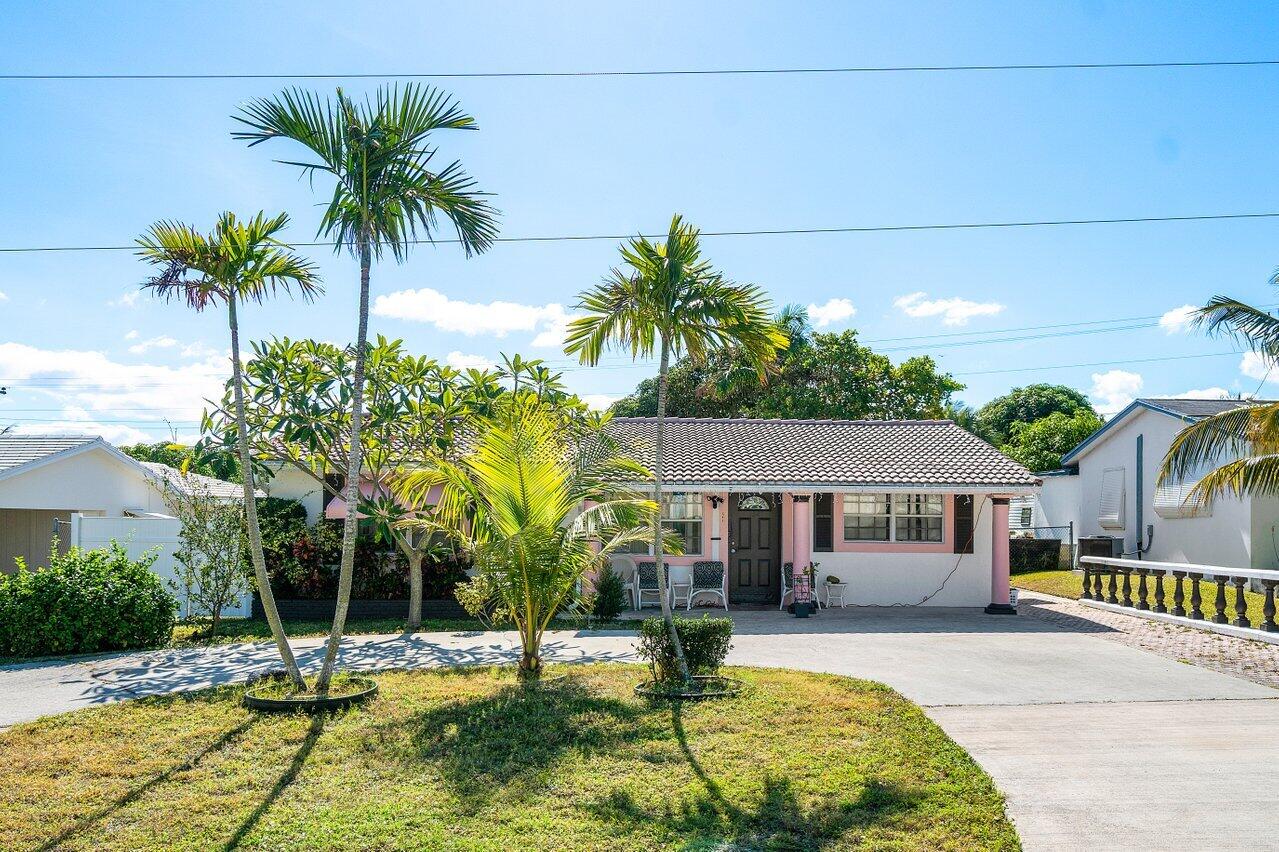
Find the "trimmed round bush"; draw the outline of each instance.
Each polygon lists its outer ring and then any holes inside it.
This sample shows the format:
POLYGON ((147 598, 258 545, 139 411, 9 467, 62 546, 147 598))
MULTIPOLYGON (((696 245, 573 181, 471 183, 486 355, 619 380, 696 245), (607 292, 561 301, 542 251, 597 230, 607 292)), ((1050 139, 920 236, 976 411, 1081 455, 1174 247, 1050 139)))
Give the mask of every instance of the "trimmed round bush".
POLYGON ((157 557, 151 552, 132 560, 122 546, 114 542, 106 549, 88 550, 73 547, 65 554, 51 554, 48 568, 32 571, 20 562, 16 574, 0 576, 0 655, 22 657, 159 647, 169 642, 179 604, 160 577, 150 570, 157 557))
MULTIPOLYGON (((731 619, 703 617, 696 619, 675 616, 674 620, 691 674, 711 675, 716 673, 722 664, 731 646, 733 623, 731 619)), ((662 683, 677 683, 681 680, 675 653, 663 618, 648 618, 641 623, 639 634, 638 653, 649 665, 655 681, 662 683)))

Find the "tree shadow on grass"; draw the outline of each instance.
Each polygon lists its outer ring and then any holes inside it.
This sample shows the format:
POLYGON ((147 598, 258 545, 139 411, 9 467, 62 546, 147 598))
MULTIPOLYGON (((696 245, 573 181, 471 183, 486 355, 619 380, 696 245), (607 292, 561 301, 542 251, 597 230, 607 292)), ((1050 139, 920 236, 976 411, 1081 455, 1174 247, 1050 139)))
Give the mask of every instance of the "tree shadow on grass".
POLYGON ((252 830, 285 790, 290 786, 300 773, 305 763, 324 729, 326 718, 322 715, 316 715, 312 720, 306 736, 288 766, 275 783, 267 795, 239 826, 223 848, 228 851, 238 849, 241 842, 252 830))
POLYGON ((230 745, 244 734, 257 721, 257 717, 250 717, 220 734, 217 738, 182 761, 151 777, 105 806, 77 820, 38 848, 42 852, 58 848, 69 839, 121 810, 180 773, 196 768, 206 757, 230 745))
POLYGON ((707 772, 690 747, 682 721, 681 703, 672 704, 671 719, 677 741, 685 760, 703 788, 695 797, 667 802, 658 808, 645 808, 627 791, 616 791, 589 809, 599 819, 625 826, 660 826, 668 835, 686 838, 682 850, 722 850, 726 841, 733 848, 753 848, 818 850, 833 844, 848 844, 848 831, 862 831, 905 814, 919 804, 920 796, 895 784, 872 779, 865 784, 855 800, 830 800, 805 808, 789 779, 765 775, 762 794, 755 804, 741 805, 726 798, 718 782, 707 772))
POLYGON ((566 754, 590 757, 661 733, 641 706, 595 693, 588 684, 571 675, 540 682, 511 684, 485 696, 449 702, 427 710, 377 733, 381 748, 402 762, 429 764, 462 802, 476 808, 499 792, 517 797, 542 791, 542 781, 566 754))

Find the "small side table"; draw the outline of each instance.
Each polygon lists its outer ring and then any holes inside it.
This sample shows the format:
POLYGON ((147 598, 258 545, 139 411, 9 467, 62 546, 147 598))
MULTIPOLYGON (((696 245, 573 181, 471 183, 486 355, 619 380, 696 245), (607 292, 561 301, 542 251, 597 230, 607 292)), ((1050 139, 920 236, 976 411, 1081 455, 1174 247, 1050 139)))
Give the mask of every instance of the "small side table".
POLYGON ((837 605, 841 608, 846 608, 845 597, 845 591, 848 585, 847 583, 830 583, 828 582, 824 584, 826 593, 826 605, 828 609, 833 605, 837 605))
POLYGON ((671 582, 670 589, 671 605, 672 609, 677 608, 682 605, 688 607, 690 603, 692 584, 691 579, 686 582, 671 582))

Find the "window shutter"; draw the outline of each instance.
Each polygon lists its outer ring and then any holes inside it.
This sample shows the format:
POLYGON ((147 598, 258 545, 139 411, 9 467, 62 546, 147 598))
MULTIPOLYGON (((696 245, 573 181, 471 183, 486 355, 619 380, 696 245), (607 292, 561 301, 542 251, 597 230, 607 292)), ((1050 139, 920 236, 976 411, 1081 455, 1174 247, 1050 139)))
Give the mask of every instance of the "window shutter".
POLYGON ((1102 476, 1098 515, 1099 524, 1103 529, 1123 530, 1125 526, 1125 490, 1126 470, 1122 467, 1104 469, 1102 476))
POLYGON ((974 497, 970 494, 960 494, 954 496, 953 541, 953 552, 959 554, 970 554, 974 552, 974 497))
POLYGON ((829 552, 833 551, 834 494, 829 493, 816 493, 813 500, 813 552, 829 552))

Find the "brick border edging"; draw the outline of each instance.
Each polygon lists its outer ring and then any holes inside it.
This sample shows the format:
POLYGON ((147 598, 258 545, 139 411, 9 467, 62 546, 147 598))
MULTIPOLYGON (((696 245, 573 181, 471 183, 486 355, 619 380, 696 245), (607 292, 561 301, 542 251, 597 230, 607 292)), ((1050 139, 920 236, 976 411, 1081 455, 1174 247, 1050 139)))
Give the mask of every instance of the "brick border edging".
POLYGON ((1085 607, 1127 615, 1138 618, 1202 630, 1241 639, 1279 645, 1279 634, 1271 633, 1251 628, 1244 628, 1226 624, 1219 624, 1210 621, 1141 610, 1110 603, 1080 598, 1072 601, 1085 607))

